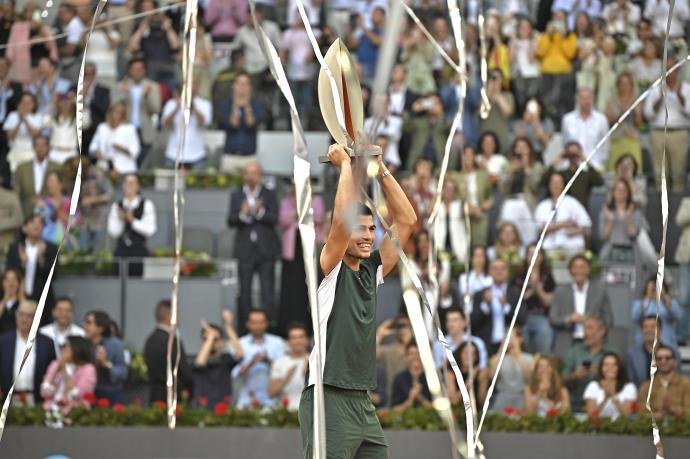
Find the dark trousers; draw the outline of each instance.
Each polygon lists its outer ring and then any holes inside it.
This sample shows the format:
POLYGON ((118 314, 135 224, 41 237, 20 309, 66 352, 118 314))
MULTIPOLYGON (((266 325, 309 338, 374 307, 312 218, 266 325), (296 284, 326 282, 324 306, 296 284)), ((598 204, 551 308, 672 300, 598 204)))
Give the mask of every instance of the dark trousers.
POLYGON ((248 317, 248 313, 252 306, 252 281, 255 273, 258 273, 260 277, 261 301, 259 307, 267 312, 271 320, 272 318, 274 301, 275 265, 275 260, 271 259, 263 259, 258 254, 254 253, 247 257, 240 257, 238 266, 240 289, 238 302, 239 318, 239 324, 242 330, 248 317))

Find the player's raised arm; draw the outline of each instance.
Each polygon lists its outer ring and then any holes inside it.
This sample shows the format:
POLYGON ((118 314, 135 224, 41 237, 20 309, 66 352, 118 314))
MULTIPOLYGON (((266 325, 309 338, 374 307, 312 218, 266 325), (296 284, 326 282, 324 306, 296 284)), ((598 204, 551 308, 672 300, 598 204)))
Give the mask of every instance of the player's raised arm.
POLYGON ((328 156, 330 162, 341 170, 335 198, 331 228, 320 256, 320 265, 324 274, 328 275, 342 259, 347 248, 354 221, 354 212, 356 212, 356 201, 357 196, 354 183, 351 165, 351 159, 343 145, 335 144, 329 147, 328 156))
MULTIPOLYGON (((401 245, 404 246, 413 232, 417 217, 413 207, 402 189, 395 178, 392 176, 383 163, 382 157, 378 157, 379 169, 378 178, 384 192, 386 199, 386 205, 392 222, 391 229, 394 235, 401 245)), ((398 259, 398 254, 388 235, 386 235, 380 247, 380 253, 383 269, 383 276, 387 275, 393 268, 396 264, 398 259)))

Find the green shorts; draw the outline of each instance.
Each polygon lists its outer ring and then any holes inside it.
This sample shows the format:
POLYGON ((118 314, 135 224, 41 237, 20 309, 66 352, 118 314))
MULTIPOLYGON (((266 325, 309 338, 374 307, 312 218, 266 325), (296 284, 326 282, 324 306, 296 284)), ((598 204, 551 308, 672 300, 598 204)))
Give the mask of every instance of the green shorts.
MULTIPOLYGON (((328 459, 388 459, 388 448, 383 431, 368 393, 363 390, 348 390, 324 385, 326 428, 326 446, 328 459)), ((299 418, 303 449, 304 459, 312 459, 313 439, 313 385, 302 391, 299 409, 299 418)))

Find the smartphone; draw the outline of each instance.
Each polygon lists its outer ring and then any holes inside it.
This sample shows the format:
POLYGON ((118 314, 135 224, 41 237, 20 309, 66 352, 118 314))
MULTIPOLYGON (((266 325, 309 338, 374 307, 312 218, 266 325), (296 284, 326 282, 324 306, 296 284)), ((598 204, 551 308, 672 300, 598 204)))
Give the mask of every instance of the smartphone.
POLYGON ((41 11, 38 9, 36 9, 32 14, 32 22, 34 22, 38 23, 42 22, 41 11))
POLYGON ((531 100, 527 103, 526 108, 529 113, 536 114, 538 113, 538 104, 535 100, 531 100))
POLYGON ((429 110, 434 108, 434 100, 431 98, 423 98, 421 102, 421 107, 425 110, 429 110))
POLYGON ((586 360, 582 362, 582 366, 586 369, 590 369, 591 367, 592 362, 590 360, 586 360))

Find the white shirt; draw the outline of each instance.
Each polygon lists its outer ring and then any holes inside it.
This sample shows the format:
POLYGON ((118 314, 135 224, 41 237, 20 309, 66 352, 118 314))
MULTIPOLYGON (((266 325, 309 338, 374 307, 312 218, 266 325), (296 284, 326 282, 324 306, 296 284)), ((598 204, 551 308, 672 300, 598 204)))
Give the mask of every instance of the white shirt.
POLYGON ((400 116, 405 112, 405 106, 407 90, 406 85, 402 85, 398 91, 395 91, 389 88, 389 113, 400 116))
MULTIPOLYGON (((503 175, 505 171, 508 164, 508 161, 506 157, 498 153, 494 153, 486 162, 484 166, 487 172, 491 176, 497 176, 499 177, 503 175)), ((477 159, 480 163, 483 160, 485 160, 484 155, 478 155, 477 159)))
MULTIPOLYGON (((378 124, 377 131, 373 134, 374 138, 378 135, 384 135, 388 137, 388 148, 383 152, 384 160, 389 163, 393 164, 400 168, 402 163, 399 153, 399 142, 402 135, 402 130, 403 122, 401 117, 390 114, 378 124)), ((370 117, 365 120, 364 127, 364 132, 368 134, 373 128, 375 122, 374 118, 370 117)))
MULTIPOLYGON (((647 0, 643 14, 644 17, 651 21, 652 25, 652 29, 655 36, 665 36, 668 17, 670 9, 670 4, 668 0, 647 0)), ((690 17, 690 10, 688 4, 688 0, 676 0, 673 15, 670 26, 669 37, 684 37, 684 24, 690 17)))
POLYGON ((505 297, 508 285, 504 284, 499 286, 495 285, 491 285, 492 300, 490 304, 489 304, 484 301, 480 304, 480 307, 485 314, 490 314, 492 317, 492 326, 491 339, 492 343, 500 343, 503 339, 505 335, 505 315, 510 313, 511 306, 505 297), (504 299, 505 303, 500 302, 502 296, 504 299))
POLYGON ((33 139, 26 126, 27 123, 35 130, 41 129, 44 124, 44 116, 40 113, 30 113, 25 117, 26 123, 20 123, 18 112, 14 111, 7 116, 3 126, 3 130, 8 131, 15 129, 19 125, 17 135, 14 140, 8 142, 11 149, 7 156, 7 160, 13 173, 20 163, 31 160, 34 155, 32 141, 33 139))
MULTIPOLYGON (((118 74, 117 69, 117 46, 111 47, 110 42, 104 31, 98 29, 93 31, 88 44, 88 60, 96 64, 99 77, 104 77, 117 79, 118 74)), ((116 30, 111 28, 109 34, 116 42, 120 42, 120 34, 116 30)))
MULTIPOLYGON (((44 326, 39 329, 40 333, 52 339, 56 347, 59 348, 65 345, 67 337, 72 336, 85 336, 85 330, 72 322, 65 330, 61 330, 55 322, 52 323, 44 326)), ((59 355, 57 351, 55 355, 59 355)))
MULTIPOLYGON (((186 163, 191 163, 196 162, 202 159, 206 156, 206 152, 203 134, 203 128, 209 125, 212 118, 212 104, 207 100, 197 96, 192 99, 192 107, 202 115, 204 124, 200 124, 196 115, 192 112, 185 137, 185 144, 181 152, 181 162, 186 163)), ((174 115, 172 131, 169 136, 165 154, 167 159, 175 160, 178 147, 181 141, 182 129, 184 125, 183 118, 183 110, 179 109, 174 115)), ((177 109, 179 101, 175 99, 169 99, 163 108, 162 119, 165 119, 177 109)))
POLYGON ((131 81, 129 90, 131 102, 130 119, 131 124, 138 128, 141 126, 140 114, 141 106, 144 95, 144 87, 143 83, 136 83, 133 81, 131 81))
POLYGON ((306 362, 306 357, 295 358, 285 355, 274 362, 271 366, 270 380, 284 380, 292 367, 297 367, 288 383, 284 386, 282 392, 276 397, 280 403, 284 397, 288 399, 288 404, 287 408, 294 411, 298 410, 302 391, 304 388, 304 374, 306 362))
MULTIPOLYGON (((603 402, 606 396, 604 391, 598 381, 591 381, 586 387, 583 396, 584 401, 593 400, 598 406, 603 402)), ((626 383, 623 387, 613 398, 617 399, 619 403, 626 402, 635 402, 637 399, 637 389, 633 383, 626 383)), ((618 418, 621 414, 614 404, 612 400, 608 399, 601 409, 599 415, 601 417, 606 417, 614 419, 618 418)))
POLYGON ((540 76, 540 65, 539 60, 535 58, 536 52, 536 44, 538 40, 538 36, 537 34, 532 38, 522 39, 516 38, 514 45, 515 54, 514 74, 522 76, 524 78, 535 78, 540 76), (529 60, 531 56, 533 59, 529 60))
MULTIPOLYGON (((681 92, 685 100, 685 104, 681 105, 680 101, 675 91, 668 91, 666 100, 668 109, 668 129, 690 128, 690 84, 681 81, 681 92)), ((662 103, 658 111, 654 112, 654 105, 662 98, 661 93, 661 87, 651 91, 645 102, 644 109, 644 114, 649 122, 651 128, 656 129, 664 129, 665 111, 662 103)))
POLYGON ((27 341, 21 337, 20 333, 17 331, 16 335, 14 359, 13 377, 14 377, 16 391, 34 391, 35 357, 35 347, 30 353, 25 363, 22 373, 19 375, 19 371, 24 353, 27 345, 27 341))
POLYGON ((41 162, 37 161, 38 160, 34 158, 33 165, 34 191, 36 195, 40 195, 43 185, 45 177, 48 161, 49 160, 45 159, 41 162))
POLYGON ((113 129, 107 122, 103 122, 98 127, 90 145, 89 150, 91 153, 100 152, 104 159, 111 161, 116 172, 120 174, 133 173, 137 171, 136 159, 140 153, 140 145, 138 135, 134 125, 126 123, 121 124, 113 129), (129 151, 131 155, 126 155, 112 146, 117 144, 125 148, 129 151))
MULTIPOLYGON (((313 5, 311 0, 303 0, 303 5, 308 18, 310 22, 313 27, 319 25, 320 21, 320 7, 316 7, 313 5)), ((297 6, 296 0, 289 0, 289 7, 287 11, 287 26, 290 27, 294 22, 295 18, 300 16, 297 6)))
MULTIPOLYGON (((283 50, 287 52, 287 77, 291 80, 302 81, 314 79, 317 69, 311 57, 313 50, 309 38, 305 29, 301 28, 290 28, 283 33, 281 46, 283 50)), ((315 34, 316 38, 319 39, 319 34, 315 34)))
MULTIPOLYGON (((579 227, 591 228, 592 222, 586 210, 579 201, 571 196, 565 195, 562 202, 551 224, 560 223, 570 220, 574 220, 579 227)), ((584 249, 585 245, 585 240, 583 235, 572 236, 567 236, 567 229, 562 228, 556 231, 551 232, 545 236, 543 246, 544 250, 573 250, 584 249)), ((539 203, 535 211, 535 220, 538 226, 542 227, 545 225, 550 213, 554 207, 554 204, 550 197, 539 203)))
MULTIPOLYGON (((574 298, 574 312, 581 316, 585 316, 586 306, 586 302, 588 290, 589 283, 587 281, 581 290, 577 288, 577 284, 573 284, 574 298)), ((584 329, 582 323, 578 322, 574 324, 573 337, 575 339, 584 339, 584 329)))
POLYGON ((53 118, 51 121, 51 132, 50 143, 51 149, 48 157, 53 161, 59 164, 63 164, 68 159, 77 156, 78 152, 77 150, 76 127, 75 121, 67 119, 57 120, 53 118))
MULTIPOLYGON (((144 202, 144 210, 141 219, 134 219, 132 223, 132 229, 143 236, 150 237, 154 235, 157 229, 156 215, 154 205, 151 200, 147 199, 144 202)), ((120 219, 118 212, 119 207, 117 202, 112 204, 108 217, 107 226, 108 234, 113 238, 119 238, 125 230, 125 222, 120 219)), ((140 204, 142 198, 138 196, 131 201, 124 199, 123 206, 126 211, 136 209, 140 204)))
POLYGON ((602 16, 609 24, 609 30, 615 33, 622 34, 626 34, 629 28, 634 30, 641 17, 641 11, 639 6, 628 0, 626 3, 627 13, 619 7, 618 3, 614 0, 613 2, 606 5, 603 10, 602 16), (614 19, 610 21, 609 16, 612 12, 614 15, 614 19))
POLYGON ((467 185, 467 190, 468 194, 467 198, 469 203, 474 206, 476 206, 479 204, 478 200, 477 179, 476 172, 472 171, 474 172, 469 172, 465 174, 467 185))
MULTIPOLYGON (((458 281, 459 291, 463 296, 467 288, 469 291, 469 295, 472 296, 476 293, 490 286, 492 283, 491 277, 485 274, 478 274, 474 271, 470 271, 469 276, 465 273, 461 274, 458 281)), ((470 301, 470 308, 472 303, 470 301)))
POLYGON ((75 15, 64 28, 64 32, 66 35, 66 43, 68 44, 81 45, 82 41, 82 35, 86 29, 83 23, 79 17, 75 15))
POLYGON ((25 244, 25 250, 27 257, 27 263, 26 263, 24 280, 25 288, 25 293, 29 296, 33 295, 34 287, 34 280, 37 266, 38 250, 38 244, 33 246, 27 238, 25 244))
MULTIPOLYGON (((594 109, 585 119, 577 107, 576 109, 568 113, 563 117, 562 126, 563 139, 565 143, 572 141, 577 141, 582 147, 583 153, 586 157, 593 151, 596 145, 605 135, 609 128, 608 122, 605 116, 594 109)), ((609 153, 609 143, 607 140, 592 158, 590 164, 598 170, 602 170, 607 164, 609 153)))

